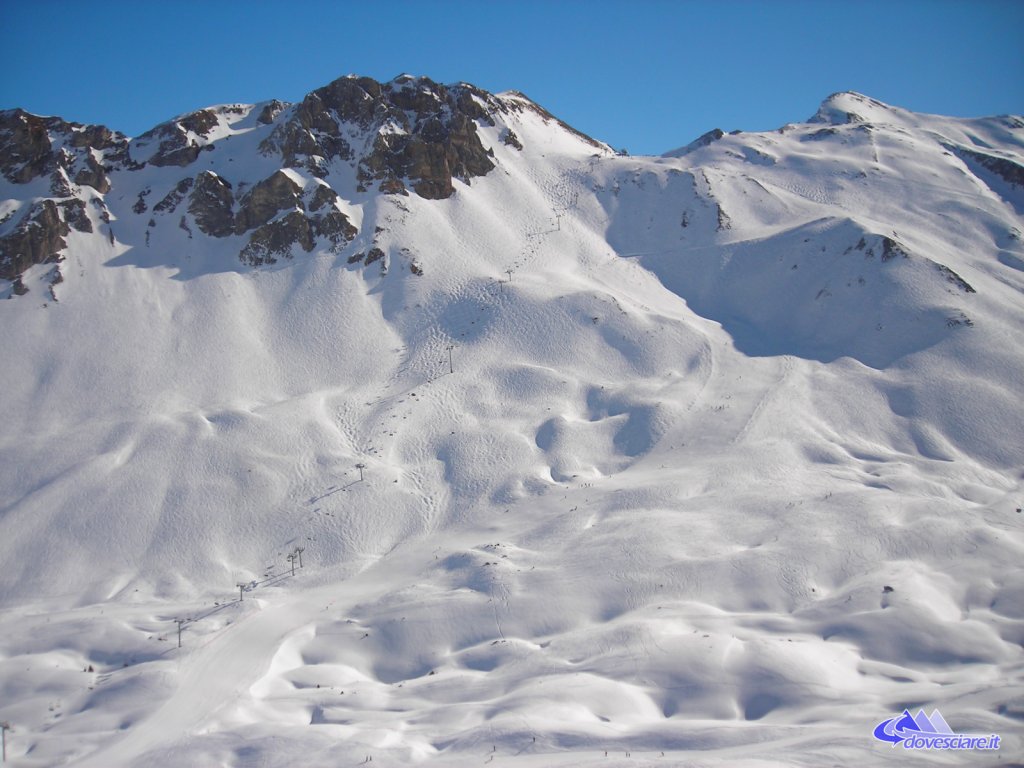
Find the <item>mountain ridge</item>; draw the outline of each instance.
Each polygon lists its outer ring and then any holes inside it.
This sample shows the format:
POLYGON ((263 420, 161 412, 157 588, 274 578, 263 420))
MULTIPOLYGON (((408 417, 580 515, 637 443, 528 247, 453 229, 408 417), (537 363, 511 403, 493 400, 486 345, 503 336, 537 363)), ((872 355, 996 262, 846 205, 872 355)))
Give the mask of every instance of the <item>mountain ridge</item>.
MULTIPOLYGON (((22 215, 16 231, 0 242, 0 277, 22 286, 20 276, 28 265, 59 261, 68 226, 87 226, 79 211, 86 202, 72 193, 71 184, 91 187, 103 195, 111 190, 110 172, 140 172, 148 166, 190 168, 228 139, 265 128, 254 152, 279 160, 279 169, 296 168, 314 178, 326 178, 330 164, 335 161, 345 196, 366 192, 371 182, 388 194, 408 194, 407 183, 419 196, 440 200, 453 194, 453 177, 465 183, 494 169, 477 136, 476 123, 493 125, 496 114, 529 110, 604 152, 608 149, 558 120, 519 92, 496 97, 465 83, 444 87, 427 78, 403 75, 386 83, 348 75, 312 92, 294 106, 273 100, 256 105, 221 105, 187 113, 159 124, 133 140, 100 126, 84 126, 53 118, 40 118, 18 109, 0 112, 0 168, 9 182, 22 185, 49 174, 51 195, 71 199, 60 205, 42 202, 22 215)), ((259 227, 239 256, 252 264, 271 263, 297 243, 310 252, 317 237, 327 238, 335 247, 351 240, 354 231, 345 214, 327 202, 327 218, 292 215, 271 223, 272 215, 292 207, 295 191, 285 192, 272 174, 262 181, 260 199, 239 200, 241 221, 255 222, 254 227, 242 226, 240 233, 259 227), (252 202, 265 213, 251 213, 245 202, 252 202)), ((235 203, 231 182, 209 169, 182 179, 155 206, 172 210, 187 194, 203 234, 222 237, 231 231, 235 203)), ((138 215, 146 214, 151 187, 141 188, 131 211, 138 215)), ((505 127, 499 138, 508 145, 522 147, 511 128, 505 127)), ((92 197, 102 216, 109 216, 102 198, 92 197)), ((4 213, 5 224, 15 211, 4 213)))

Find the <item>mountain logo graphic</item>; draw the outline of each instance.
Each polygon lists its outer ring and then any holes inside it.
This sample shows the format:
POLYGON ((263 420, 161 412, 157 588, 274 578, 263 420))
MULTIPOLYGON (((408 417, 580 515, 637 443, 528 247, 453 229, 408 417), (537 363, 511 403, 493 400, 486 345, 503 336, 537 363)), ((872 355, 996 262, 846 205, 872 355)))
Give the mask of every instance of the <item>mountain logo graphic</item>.
POLYGON ((901 714, 883 721, 876 726, 873 732, 874 737, 895 747, 900 744, 906 749, 932 749, 951 750, 974 749, 999 749, 1000 736, 994 734, 990 735, 958 734, 951 729, 937 708, 928 716, 922 709, 914 716, 906 709, 901 714))
POLYGON ((891 742, 894 747, 909 737, 920 733, 953 735, 954 733, 945 721, 940 712, 936 708, 930 718, 920 709, 915 719, 906 709, 901 715, 884 721, 877 726, 874 731, 875 738, 882 741, 891 742))

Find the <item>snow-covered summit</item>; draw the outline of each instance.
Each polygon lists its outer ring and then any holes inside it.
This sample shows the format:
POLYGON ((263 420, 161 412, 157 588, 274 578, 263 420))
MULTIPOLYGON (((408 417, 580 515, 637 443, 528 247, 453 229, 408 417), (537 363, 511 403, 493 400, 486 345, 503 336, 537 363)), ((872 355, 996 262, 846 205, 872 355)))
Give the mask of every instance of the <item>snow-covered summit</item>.
POLYGON ((913 122, 912 113, 889 105, 856 92, 845 91, 834 93, 824 100, 815 114, 809 119, 808 123, 824 123, 832 125, 844 125, 852 123, 901 124, 908 121, 913 122))

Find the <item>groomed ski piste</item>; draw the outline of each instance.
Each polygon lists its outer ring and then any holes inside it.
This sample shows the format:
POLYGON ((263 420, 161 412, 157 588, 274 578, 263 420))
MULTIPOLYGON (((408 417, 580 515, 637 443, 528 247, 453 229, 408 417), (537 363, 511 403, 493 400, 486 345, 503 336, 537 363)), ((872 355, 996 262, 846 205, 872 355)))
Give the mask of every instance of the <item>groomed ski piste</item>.
MULTIPOLYGON (((220 240, 129 213, 142 188, 172 189, 181 167, 114 172, 107 224, 89 207, 95 234, 69 233, 62 281, 49 295, 47 264, 26 273, 28 294, 0 302, 0 708, 11 766, 633 766, 1012 765, 1024 756, 1024 351, 1024 190, 961 149, 1024 164, 1024 120, 1015 116, 970 120, 915 114, 853 94, 835 94, 810 122, 723 137, 660 157, 621 157, 526 109, 477 128, 497 167, 443 200, 355 191, 351 168, 333 167, 327 178, 360 234, 339 253, 322 247, 261 268, 241 265, 237 236, 220 240), (995 753, 897 750, 871 737, 879 722, 916 709, 938 710, 955 732, 1002 735, 995 753), (387 255, 369 266, 348 257, 374 243, 387 255), (523 149, 499 140, 512 127, 523 149)), ((219 112, 221 124, 199 167, 252 183, 277 169, 254 149, 266 131, 241 107, 219 112)), ((0 218, 46 186, 0 184, 0 218)), ((320 182, 294 167, 286 172, 301 186, 320 182)))

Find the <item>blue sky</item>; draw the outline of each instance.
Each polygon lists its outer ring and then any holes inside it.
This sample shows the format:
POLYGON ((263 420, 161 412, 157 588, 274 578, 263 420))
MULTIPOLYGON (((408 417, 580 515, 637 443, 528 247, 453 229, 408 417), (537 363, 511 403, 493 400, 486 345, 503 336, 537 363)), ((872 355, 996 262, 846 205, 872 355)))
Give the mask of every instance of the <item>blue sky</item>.
POLYGON ((941 0, 724 2, 514 2, 261 2, 209 1, 84 3, 52 0, 0 0, 5 31, 0 49, 0 108, 18 107, 82 122, 99 122, 134 136, 176 114, 217 103, 294 100, 344 74, 355 73, 385 80, 404 72, 426 75, 441 82, 467 81, 492 91, 518 89, 582 131, 634 153, 659 153, 684 144, 711 128, 765 130, 808 118, 829 93, 851 89, 912 110, 965 116, 1024 112, 1024 3, 1016 0, 941 0))

